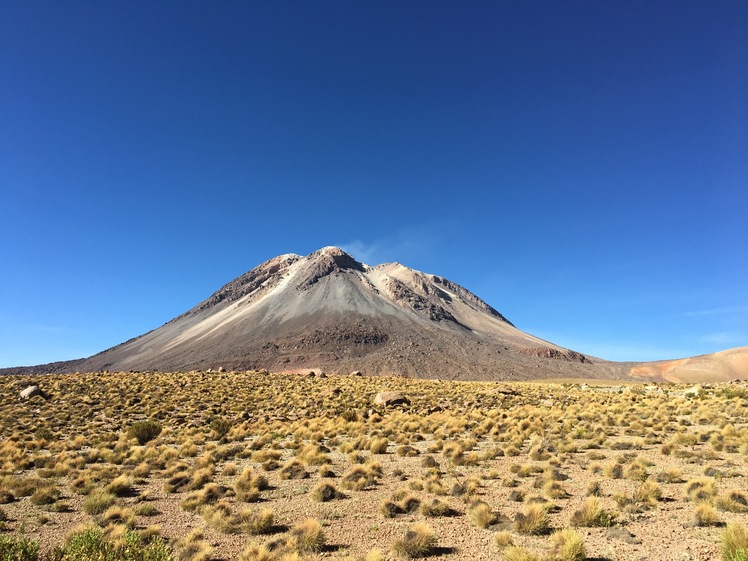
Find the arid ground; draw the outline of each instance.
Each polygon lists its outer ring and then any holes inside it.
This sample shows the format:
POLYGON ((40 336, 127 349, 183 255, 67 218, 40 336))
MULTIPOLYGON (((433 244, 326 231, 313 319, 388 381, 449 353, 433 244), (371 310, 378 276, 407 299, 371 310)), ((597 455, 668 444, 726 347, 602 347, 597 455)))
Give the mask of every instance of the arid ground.
POLYGON ((86 526, 116 545, 126 532, 164 544, 173 560, 330 559, 392 559, 419 555, 447 560, 519 559, 718 560, 726 523, 748 524, 748 383, 693 386, 665 384, 448 382, 385 377, 281 375, 263 372, 189 373, 121 373, 0 377, 0 538, 22 535, 39 541, 42 556, 50 555, 86 526), (376 394, 398 391, 408 402, 388 405, 373 405, 376 394), (21 400, 20 391, 37 384, 45 395, 21 400))

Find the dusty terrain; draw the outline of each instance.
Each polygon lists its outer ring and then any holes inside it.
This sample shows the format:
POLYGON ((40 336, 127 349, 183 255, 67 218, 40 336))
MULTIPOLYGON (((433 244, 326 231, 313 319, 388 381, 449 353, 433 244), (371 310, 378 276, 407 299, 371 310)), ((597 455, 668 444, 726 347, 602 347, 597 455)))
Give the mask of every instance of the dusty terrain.
POLYGON ((631 369, 632 376, 646 380, 688 383, 703 382, 720 382, 748 377, 748 347, 740 347, 711 354, 675 360, 654 362, 636 365, 631 369))
POLYGON ((48 552, 81 524, 96 524, 115 536, 118 523, 167 539, 175 560, 307 558, 394 559, 393 545, 417 522, 424 522, 436 534, 436 545, 425 554, 446 559, 548 559, 557 530, 573 529, 583 542, 587 559, 717 560, 724 523, 748 523, 748 385, 741 383, 705 386, 645 385, 588 382, 562 384, 430 381, 388 377, 282 375, 255 372, 192 374, 95 374, 0 377, 0 492, 3 535, 9 536, 21 527, 48 552), (325 538, 316 550, 299 551, 293 528, 310 518, 319 522, 325 538), (522 515, 533 509, 548 518, 532 535, 521 525, 522 515), (140 445, 132 428, 150 418, 160 431, 140 445), (376 393, 399 391, 410 403, 372 406, 376 393), (595 496, 601 510, 592 522, 578 514, 588 497, 595 496), (262 509, 269 509, 273 517, 258 536, 253 521, 262 509), (45 395, 21 401, 18 393, 30 384, 39 384, 45 395), (341 495, 329 501, 319 501, 320 484, 328 483, 341 495), (196 528, 204 531, 204 540, 194 538, 191 550, 180 541, 196 528), (108 494, 110 501, 97 513, 94 508, 108 494))

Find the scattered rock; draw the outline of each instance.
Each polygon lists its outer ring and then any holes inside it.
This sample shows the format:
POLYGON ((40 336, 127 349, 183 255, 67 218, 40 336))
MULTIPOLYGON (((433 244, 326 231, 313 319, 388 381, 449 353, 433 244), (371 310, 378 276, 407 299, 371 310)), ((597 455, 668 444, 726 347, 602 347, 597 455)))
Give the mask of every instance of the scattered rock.
POLYGON ((383 392, 379 392, 375 397, 373 401, 373 405, 409 405, 410 403, 409 399, 399 392, 393 391, 387 391, 383 392))
POLYGON ((358 371, 354 371, 349 375, 356 377, 361 377, 363 376, 362 372, 358 371))
POLYGON ((33 385, 26 388, 20 392, 20 397, 25 400, 30 399, 36 396, 41 395, 41 391, 39 387, 35 385, 33 385))
POLYGON ((628 544, 637 545, 642 543, 641 539, 637 538, 634 534, 627 529, 623 527, 619 526, 614 526, 607 529, 604 533, 605 537, 618 540, 623 541, 628 544))
POLYGON ((563 350, 547 347, 533 347, 531 348, 522 348, 519 352, 528 356, 553 359, 563 360, 571 362, 589 363, 587 357, 580 353, 570 350, 563 350))

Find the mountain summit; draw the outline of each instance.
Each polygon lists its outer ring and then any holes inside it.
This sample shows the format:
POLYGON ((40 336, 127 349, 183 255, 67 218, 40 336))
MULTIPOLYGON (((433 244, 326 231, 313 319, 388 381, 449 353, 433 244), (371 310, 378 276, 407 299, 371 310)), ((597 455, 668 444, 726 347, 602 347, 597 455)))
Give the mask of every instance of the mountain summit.
POLYGON ((233 280, 198 305, 159 328, 89 358, 65 365, 82 371, 111 370, 183 370, 216 368, 288 371, 320 370, 338 372, 357 370, 370 374, 396 374, 421 377, 456 379, 522 379, 544 377, 625 377, 623 366, 588 358, 520 331, 495 309, 466 289, 442 277, 414 270, 395 262, 369 267, 337 247, 325 247, 304 257, 292 253, 275 257, 233 280))

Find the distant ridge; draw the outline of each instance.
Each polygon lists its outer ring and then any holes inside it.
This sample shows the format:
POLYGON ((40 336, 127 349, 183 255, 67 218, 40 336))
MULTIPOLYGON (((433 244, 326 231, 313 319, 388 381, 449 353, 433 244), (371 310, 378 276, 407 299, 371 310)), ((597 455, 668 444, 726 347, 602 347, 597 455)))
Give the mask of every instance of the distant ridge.
POLYGON ((338 247, 325 247, 306 256, 285 254, 266 261, 220 288, 204 301, 159 328, 85 359, 1 371, 35 373, 45 372, 158 370, 171 371, 221 369, 303 372, 318 371, 345 373, 356 370, 371 375, 401 375, 413 377, 468 380, 524 380, 558 378, 667 380, 663 369, 646 369, 639 365, 609 362, 566 349, 519 330, 499 312, 470 291, 440 276, 423 273, 394 262, 371 266, 361 263, 338 247))

